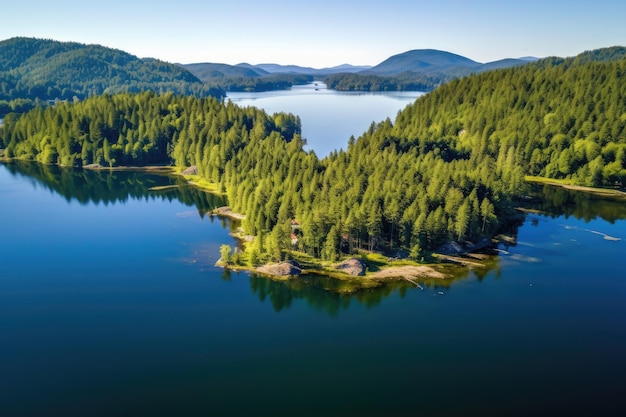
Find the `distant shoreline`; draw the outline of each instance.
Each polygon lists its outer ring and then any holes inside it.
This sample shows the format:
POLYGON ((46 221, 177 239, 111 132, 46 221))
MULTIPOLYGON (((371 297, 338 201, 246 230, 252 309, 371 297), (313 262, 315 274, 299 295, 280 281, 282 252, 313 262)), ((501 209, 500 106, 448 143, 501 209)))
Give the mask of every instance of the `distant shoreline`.
POLYGON ((98 164, 89 164, 81 167, 84 169, 97 171, 98 170, 123 171, 147 172, 158 173, 175 173, 176 171, 175 167, 163 165, 139 166, 119 166, 109 167, 98 164))

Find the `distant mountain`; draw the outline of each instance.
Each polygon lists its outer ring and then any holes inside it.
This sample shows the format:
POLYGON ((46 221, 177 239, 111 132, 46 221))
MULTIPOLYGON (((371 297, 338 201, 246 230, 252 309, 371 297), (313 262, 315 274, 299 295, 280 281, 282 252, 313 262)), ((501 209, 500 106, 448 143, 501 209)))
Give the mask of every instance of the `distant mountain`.
POLYGON ((574 59, 578 63, 592 61, 607 61, 620 59, 626 56, 626 48, 618 46, 585 52, 573 58, 550 57, 542 59, 531 57, 511 58, 485 63, 480 63, 457 54, 433 49, 412 50, 392 56, 375 66, 358 66, 347 64, 319 69, 294 65, 284 65, 269 63, 254 65, 247 63, 232 65, 217 63, 172 64, 152 58, 139 58, 123 51, 98 45, 89 45, 73 42, 61 42, 45 39, 17 37, 0 42, 0 113, 6 113, 9 105, 14 112, 17 106, 33 107, 37 100, 46 100, 83 98, 104 93, 151 91, 201 96, 208 95, 223 97, 226 91, 262 91, 287 89, 294 85, 308 83, 320 78, 332 89, 351 91, 428 91, 455 78, 475 73, 534 63, 540 66, 548 66, 574 59), (27 99, 18 103, 17 99, 27 99))
POLYGON ((223 91, 217 88, 210 88, 185 68, 152 58, 142 59, 123 51, 98 45, 89 45, 73 42, 62 42, 46 39, 16 37, 0 42, 0 100, 28 99, 32 100, 37 99, 45 100, 81 98, 104 93, 131 92, 150 90, 160 93, 170 91, 178 94, 207 95, 223 96, 223 91))
POLYGON ((329 88, 346 91, 428 91, 453 79, 471 74, 527 64, 537 59, 530 57, 523 59, 505 59, 483 64, 453 53, 431 49, 423 49, 421 50, 413 50, 392 56, 375 66, 365 70, 350 74, 345 73, 329 75, 324 78, 329 88))
POLYGON ((320 71, 326 71, 334 73, 342 72, 351 73, 363 71, 372 68, 372 66, 358 66, 347 64, 343 64, 341 65, 323 69, 320 71))
POLYGON ((481 72, 493 70, 498 69, 507 68, 515 66, 528 64, 528 63, 533 61, 529 59, 520 59, 508 58, 479 65, 478 67, 472 67, 473 72, 481 72))
POLYGON ((207 85, 215 86, 227 91, 233 92, 242 91, 255 92, 287 89, 294 85, 301 84, 305 84, 313 81, 313 75, 291 72, 293 73, 270 73, 262 68, 245 63, 234 65, 215 63, 180 64, 207 85))
POLYGON ((181 65, 207 84, 219 86, 227 91, 263 91, 287 89, 294 85, 310 83, 316 78, 322 78, 333 74, 344 73, 355 73, 370 68, 369 66, 357 66, 345 64, 334 67, 318 69, 293 65, 283 65, 270 63, 254 65, 243 63, 233 65, 214 63, 196 63, 181 65))
POLYGON ((387 75, 396 75, 404 72, 427 73, 443 72, 461 68, 474 68, 480 66, 481 64, 470 59, 459 55, 448 52, 430 49, 424 49, 420 50, 413 50, 392 56, 379 64, 360 73, 364 74, 387 75))
POLYGON ((337 66, 318 69, 309 67, 304 67, 293 65, 284 65, 268 63, 255 65, 243 64, 253 69, 265 71, 272 74, 300 74, 316 76, 322 76, 339 73, 354 73, 372 68, 370 66, 357 66, 348 64, 344 64, 337 66))
POLYGON ((441 76, 457 76, 526 64, 539 59, 534 57, 513 58, 509 58, 486 63, 480 63, 459 55, 444 51, 429 49, 413 50, 392 56, 381 63, 369 69, 359 72, 362 74, 369 74, 389 76, 405 73, 411 73, 427 75, 439 74, 441 76))
POLYGON ((292 85, 311 81, 315 78, 324 80, 330 88, 353 91, 428 90, 442 83, 458 77, 474 73, 520 65, 536 60, 532 57, 516 59, 510 58, 483 64, 453 53, 432 49, 410 50, 393 56, 375 66, 358 66, 347 64, 323 68, 315 68, 292 65, 283 65, 272 63, 255 64, 243 63, 232 66, 224 64, 189 64, 184 66, 204 82, 218 85, 229 91, 261 91, 271 89, 288 88, 292 85), (308 78, 292 78, 302 76, 308 78))
POLYGON ((261 75, 266 75, 270 74, 269 72, 261 68, 259 68, 251 64, 247 63, 241 63, 234 66, 238 67, 247 68, 252 70, 257 73, 261 75))
POLYGON ((308 67, 303 67, 295 65, 282 65, 269 63, 265 63, 261 64, 254 65, 255 68, 259 68, 269 73, 286 73, 309 74, 313 74, 318 70, 308 67))
POLYGON ((267 72, 260 69, 256 69, 251 66, 235 66, 226 64, 214 63, 197 63, 193 64, 189 64, 181 65, 201 80, 208 80, 212 78, 227 77, 257 77, 268 74, 267 72))
POLYGON ((526 56, 524 57, 520 57, 516 59, 528 62, 533 62, 538 60, 541 59, 536 57, 530 56, 526 56))

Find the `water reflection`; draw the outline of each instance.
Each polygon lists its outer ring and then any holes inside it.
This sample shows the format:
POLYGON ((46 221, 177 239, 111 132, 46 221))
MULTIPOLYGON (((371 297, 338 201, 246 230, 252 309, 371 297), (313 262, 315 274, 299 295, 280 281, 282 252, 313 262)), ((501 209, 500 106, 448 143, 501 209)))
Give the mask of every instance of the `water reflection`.
POLYGON ((209 210, 226 205, 226 198, 203 191, 188 185, 182 177, 133 171, 85 170, 78 168, 68 168, 21 161, 12 161, 4 164, 8 172, 15 176, 25 177, 35 184, 63 196, 68 202, 76 201, 83 205, 91 203, 104 204, 124 203, 130 199, 158 199, 171 201, 178 200, 189 206, 195 206, 199 214, 202 218, 209 210), (169 187, 164 189, 149 190, 154 187, 169 187))
MULTIPOLYGON (((373 288, 363 288, 358 280, 341 280, 322 276, 310 275, 287 281, 276 281, 252 274, 250 278, 251 291, 263 302, 268 301, 274 310, 278 312, 291 308, 296 300, 303 300, 310 307, 334 316, 356 303, 368 309, 379 305, 383 299, 395 294, 403 298, 408 291, 425 291, 437 295, 444 294, 452 289, 455 282, 467 279, 482 281, 489 276, 500 277, 502 267, 513 262, 529 263, 537 261, 536 254, 524 255, 520 250, 509 252, 517 243, 515 237, 523 219, 506 232, 513 238, 499 246, 500 255, 486 256, 480 259, 479 266, 442 265, 450 279, 418 280, 420 289, 414 283, 401 279, 385 281, 373 288)), ((11 175, 24 178, 45 189, 63 196, 68 202, 75 201, 81 204, 108 204, 123 203, 131 199, 157 199, 171 201, 178 200, 191 207, 202 217, 210 210, 226 204, 226 199, 188 186, 181 177, 142 172, 114 171, 95 171, 48 166, 35 163, 15 161, 3 164, 11 175), (164 189, 150 190, 155 187, 169 187, 164 189)), ((599 217, 612 223, 626 217, 626 206, 623 201, 617 201, 586 193, 573 191, 551 186, 534 186, 531 194, 533 199, 525 204, 526 208, 537 210, 550 217, 573 216, 587 222, 599 217)), ((526 218, 533 225, 543 220, 534 213, 526 218)), ((223 280, 231 280, 231 271, 222 271, 223 280)), ((178 213, 181 216, 195 215, 194 211, 178 213)), ((223 221, 223 228, 234 227, 229 222, 223 221)), ((202 258, 211 258, 203 253, 202 258)), ((212 236, 206 236, 208 242, 212 236)))
MULTIPOLYGON (((36 186, 60 195, 69 202, 77 202, 82 205, 93 204, 123 204, 131 199, 179 201, 196 209, 177 213, 179 217, 199 216, 204 217, 208 211, 227 204, 225 198, 208 193, 187 185, 182 177, 137 171, 84 170, 79 168, 68 168, 21 161, 11 161, 3 165, 11 175, 25 179, 36 186)), ((310 307, 334 315, 350 307, 351 303, 357 303, 369 308, 379 305, 384 298, 396 293, 403 297, 407 291, 419 290, 414 283, 401 279, 382 281, 374 288, 363 288, 363 281, 338 279, 315 275, 306 275, 290 281, 275 281, 252 274, 249 279, 252 291, 262 301, 268 300, 276 312, 288 309, 295 300, 305 300, 310 307)), ((466 268, 450 265, 441 266, 451 278, 445 279, 418 280, 421 288, 437 293, 448 290, 455 281, 472 277, 481 280, 491 272, 498 269, 498 256, 493 256, 481 261, 482 266, 471 271, 466 268)), ((186 259, 190 263, 201 265, 208 270, 214 263, 205 263, 216 254, 208 253, 205 247, 193 249, 193 255, 186 259)), ((221 218, 223 229, 237 227, 233 223, 221 218)), ((224 280, 231 280, 231 272, 226 270, 221 274, 224 280)), ((206 240, 213 246, 212 237, 207 235, 206 240)))
POLYGON ((541 212, 553 218, 561 216, 569 216, 589 222, 598 218, 608 221, 612 224, 621 219, 626 219, 626 205, 624 200, 607 197, 591 193, 565 189, 559 186, 545 185, 533 185, 531 193, 533 200, 527 207, 541 212))
POLYGON ((348 309, 352 303, 356 302, 369 308, 379 305, 382 299, 393 293, 398 292, 403 297, 407 290, 412 285, 407 282, 398 281, 390 282, 375 288, 359 289, 357 285, 353 284, 354 290, 350 291, 350 282, 319 276, 310 276, 284 281, 277 281, 252 274, 249 279, 252 292, 257 295, 261 302, 269 301, 276 312, 289 308, 295 300, 304 300, 308 306, 316 310, 325 312, 335 317, 340 311, 348 309))
MULTIPOLYGON (((277 313, 291 307, 295 300, 304 300, 309 307, 315 310, 325 312, 332 316, 337 316, 341 310, 347 310, 356 303, 368 309, 378 306, 386 298, 394 294, 402 298, 410 291, 424 291, 426 295, 438 296, 443 295, 450 290, 455 282, 473 277, 481 282, 490 272, 494 272, 497 278, 500 274, 499 256, 490 256, 482 261, 482 266, 471 269, 451 264, 442 265, 440 269, 444 271, 450 278, 446 279, 432 278, 418 280, 419 287, 415 285, 415 281, 409 281, 402 278, 380 281, 378 286, 367 288, 363 288, 362 282, 358 279, 339 279, 312 274, 286 280, 275 280, 254 274, 250 275, 250 284, 252 292, 263 302, 268 301, 277 313)), ((224 272, 223 279, 230 280, 231 276, 229 272, 224 272)))

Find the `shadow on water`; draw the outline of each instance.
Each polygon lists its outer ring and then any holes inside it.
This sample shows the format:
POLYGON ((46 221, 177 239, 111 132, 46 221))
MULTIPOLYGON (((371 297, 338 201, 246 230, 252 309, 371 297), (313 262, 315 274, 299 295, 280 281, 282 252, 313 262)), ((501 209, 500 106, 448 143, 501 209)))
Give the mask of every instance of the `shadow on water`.
POLYGON ((338 286, 343 285, 344 291, 349 284, 339 280, 321 276, 312 276, 302 277, 286 281, 277 281, 253 274, 250 277, 250 284, 252 292, 257 296, 261 302, 269 301, 276 312, 290 308, 295 300, 304 300, 308 306, 316 310, 325 312, 332 316, 337 316, 340 311, 348 309, 352 303, 356 302, 370 308, 379 305, 382 299, 397 291, 403 297, 409 287, 408 283, 398 282, 388 283, 375 288, 363 289, 351 292, 338 291, 338 286))
POLYGON ((543 214, 553 218, 561 216, 572 217, 588 222, 600 218, 612 224, 621 219, 626 219, 626 203, 622 200, 591 193, 567 189, 553 185, 542 185, 538 184, 532 186, 530 194, 532 198, 531 202, 523 205, 527 208, 537 210, 543 214))
MULTIPOLYGON (((228 204, 225 198, 188 185, 184 179, 178 176, 138 171, 86 170, 78 168, 69 168, 22 161, 11 161, 3 164, 11 175, 22 178, 36 185, 59 195, 69 202, 77 202, 82 205, 93 204, 123 204, 130 200, 157 200, 172 201, 177 200, 189 206, 195 207, 200 217, 204 217, 208 211, 228 204)), ((290 308, 295 300, 303 300, 312 308, 335 316, 342 310, 348 309, 355 302, 369 309, 379 305, 383 299, 393 294, 403 297, 408 291, 419 290, 413 282, 400 279, 380 281, 374 288, 363 288, 362 280, 338 279, 312 274, 305 275, 295 279, 284 281, 277 281, 251 274, 250 279, 251 290, 262 302, 268 300, 276 312, 290 308)), ((447 266, 449 273, 453 278, 441 279, 419 280, 420 288, 434 292, 447 291, 454 282, 471 277, 481 280, 492 271, 498 271, 498 257, 493 255, 483 268, 471 270, 461 267, 447 266)), ((224 271, 222 277, 226 280, 232 279, 230 271, 224 271)), ((232 223, 224 221, 223 228, 235 227, 232 223)))
MULTIPOLYGON (((276 312, 280 312, 291 307, 296 300, 304 300, 309 308, 327 313, 331 316, 336 316, 343 310, 347 310, 357 304, 369 309, 379 306, 383 299, 395 294, 404 299, 409 291, 422 291, 431 295, 441 295, 450 290, 454 283, 474 276, 478 281, 482 281, 490 272, 495 272, 495 276, 499 277, 499 267, 498 256, 492 256, 485 262, 483 267, 471 269, 449 264, 441 267, 449 274, 450 278, 444 279, 437 278, 419 279, 419 287, 415 285, 416 281, 410 281, 400 278, 380 281, 378 287, 364 288, 358 278, 347 280, 312 274, 305 275, 287 280, 275 280, 254 274, 250 275, 250 284, 252 292, 263 302, 268 301, 276 312)), ((225 273, 223 279, 228 280, 232 279, 230 273, 225 273)))
MULTIPOLYGON (((75 201, 81 204, 108 204, 123 203, 131 199, 178 201, 196 208, 200 217, 204 217, 208 211, 227 204, 226 199, 188 185, 182 177, 138 171, 97 171, 67 168, 17 161, 3 163, 9 173, 15 176, 23 177, 37 185, 60 195, 68 201, 75 201)), ((383 299, 395 294, 402 298, 410 291, 429 291, 435 294, 444 293, 460 280, 471 278, 481 281, 488 276, 500 277, 501 262, 504 258, 495 255, 483 258, 480 267, 469 268, 452 265, 443 266, 452 278, 440 279, 418 280, 419 288, 412 282, 401 279, 381 281, 378 286, 363 289, 358 280, 344 280, 311 274, 285 281, 277 281, 251 274, 250 279, 251 291, 264 303, 267 299, 276 312, 290 308, 296 300, 304 300, 309 307, 335 316, 355 303, 368 309, 379 305, 383 299)), ((539 211, 543 215, 551 217, 568 216, 590 221, 599 217, 611 223, 626 218, 626 206, 623 201, 612 200, 595 195, 546 185, 532 186, 531 199, 524 204, 525 208, 539 211)), ((509 243, 500 244, 504 250, 517 245, 514 239, 509 243)), ((520 223, 507 232, 515 237, 520 223)), ((230 280, 230 272, 224 271, 223 279, 230 280)), ((536 221, 535 215, 529 221, 536 221)))
POLYGON ((176 176, 137 171, 86 170, 79 168, 66 168, 53 165, 44 165, 32 162, 13 161, 3 164, 11 175, 25 177, 37 185, 63 196, 68 202, 76 201, 83 205, 91 203, 98 204, 105 204, 124 203, 130 199, 141 200, 165 200, 170 201, 177 200, 189 206, 195 206, 202 218, 209 210, 226 205, 225 197, 209 193, 187 184, 183 178, 176 176), (160 190, 149 190, 154 187, 169 187, 173 187, 160 190))

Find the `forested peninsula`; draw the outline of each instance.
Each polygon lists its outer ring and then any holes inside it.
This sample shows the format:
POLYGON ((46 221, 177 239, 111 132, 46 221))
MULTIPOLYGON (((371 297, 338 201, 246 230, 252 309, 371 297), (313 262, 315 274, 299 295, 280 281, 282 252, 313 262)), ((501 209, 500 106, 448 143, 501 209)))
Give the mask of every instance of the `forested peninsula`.
POLYGON ((566 59, 549 58, 530 64, 473 75, 450 82, 419 98, 395 119, 372 124, 358 139, 349 138, 347 150, 336 151, 323 159, 303 150, 299 117, 282 113, 271 115, 255 108, 241 108, 214 98, 153 93, 101 95, 75 103, 61 103, 46 108, 38 107, 23 115, 8 114, 0 129, 0 145, 6 157, 79 167, 94 163, 106 166, 162 164, 185 168, 196 164, 199 175, 225 194, 233 210, 246 215, 242 223, 244 233, 255 237, 244 253, 229 261, 258 265, 287 258, 295 250, 330 263, 361 250, 388 252, 403 251, 416 261, 450 241, 474 241, 495 236, 515 217, 516 199, 524 195, 525 175, 548 177, 580 185, 620 188, 626 180, 626 93, 624 48, 609 48, 566 59))

